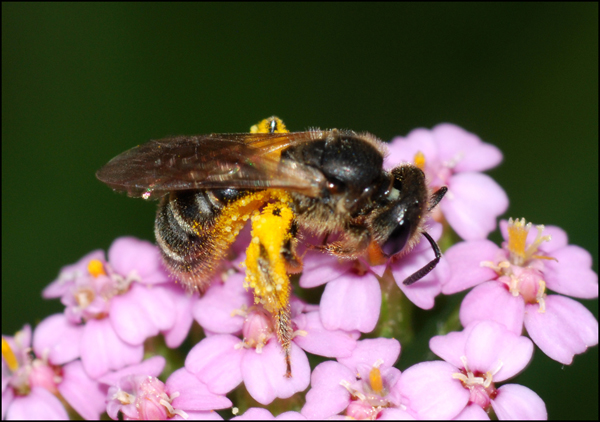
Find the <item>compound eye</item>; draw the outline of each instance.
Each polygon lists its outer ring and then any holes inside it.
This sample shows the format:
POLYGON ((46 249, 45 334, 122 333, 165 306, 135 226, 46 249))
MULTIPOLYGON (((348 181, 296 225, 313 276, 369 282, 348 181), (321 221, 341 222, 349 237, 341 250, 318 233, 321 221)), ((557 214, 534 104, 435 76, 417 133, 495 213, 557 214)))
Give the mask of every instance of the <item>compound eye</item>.
POLYGON ((406 245, 408 241, 411 232, 410 225, 406 224, 399 224, 393 231, 385 243, 382 248, 385 253, 389 256, 394 255, 402 250, 406 245))
POLYGON ((328 182, 327 184, 327 188, 332 195, 338 194, 343 192, 347 189, 345 183, 336 179, 331 178, 328 182))

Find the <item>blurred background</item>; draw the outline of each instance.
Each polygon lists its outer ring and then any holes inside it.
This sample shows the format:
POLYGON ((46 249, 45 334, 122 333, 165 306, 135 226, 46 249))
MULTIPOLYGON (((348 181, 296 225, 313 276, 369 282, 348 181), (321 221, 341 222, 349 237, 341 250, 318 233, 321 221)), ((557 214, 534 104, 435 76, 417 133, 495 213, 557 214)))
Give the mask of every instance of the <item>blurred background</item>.
MULTIPOLYGON (((44 301, 39 294, 63 266, 74 262, 93 249, 107 249, 115 238, 128 234, 153 241, 154 204, 117 195, 94 178, 95 171, 120 152, 148 140, 174 135, 248 131, 251 124, 277 113, 293 132, 311 127, 344 128, 372 132, 384 140, 442 122, 454 122, 500 148, 505 158, 501 166, 490 173, 508 193, 511 203, 505 217, 525 217, 534 223, 558 225, 567 231, 570 242, 590 250, 598 271, 598 4, 56 4, 2 3, 2 333, 11 335, 25 323, 34 323, 63 309, 59 301, 44 301)), ((565 367, 537 353, 529 369, 515 381, 533 389, 545 400, 551 419, 598 419, 598 350, 597 346, 565 367)), ((598 301, 583 301, 598 317, 598 301)))

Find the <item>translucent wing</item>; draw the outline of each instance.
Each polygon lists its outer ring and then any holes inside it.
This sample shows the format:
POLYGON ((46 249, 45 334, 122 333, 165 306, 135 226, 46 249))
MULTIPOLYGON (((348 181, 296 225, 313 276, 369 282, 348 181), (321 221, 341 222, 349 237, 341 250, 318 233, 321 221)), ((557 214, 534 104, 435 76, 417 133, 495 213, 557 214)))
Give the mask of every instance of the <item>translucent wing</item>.
POLYGON ((115 157, 96 173, 97 178, 115 190, 127 192, 129 196, 148 198, 158 198, 171 191, 182 190, 226 188, 252 189, 279 188, 301 192, 311 196, 317 196, 324 179, 321 173, 316 169, 292 162, 279 160, 279 152, 289 146, 326 138, 327 132, 311 131, 279 134, 217 134, 186 137, 177 137, 151 141, 133 148, 115 157))

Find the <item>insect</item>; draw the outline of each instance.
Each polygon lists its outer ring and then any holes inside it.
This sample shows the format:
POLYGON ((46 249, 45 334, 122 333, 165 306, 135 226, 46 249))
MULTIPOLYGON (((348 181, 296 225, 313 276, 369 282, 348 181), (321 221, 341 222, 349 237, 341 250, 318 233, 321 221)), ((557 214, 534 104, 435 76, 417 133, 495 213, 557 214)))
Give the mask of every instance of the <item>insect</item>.
POLYGON ((385 145, 371 134, 336 129, 328 130, 313 129, 302 132, 289 132, 281 120, 274 116, 252 127, 250 133, 205 135, 159 139, 137 146, 115 157, 97 172, 97 178, 115 190, 126 192, 129 196, 160 200, 155 225, 155 236, 166 265, 173 275, 187 287, 202 292, 210 283, 229 247, 248 220, 252 220, 252 240, 246 252, 246 286, 253 289, 255 300, 273 315, 276 335, 284 351, 287 369, 286 376, 291 377, 290 351, 293 332, 290 316, 290 286, 288 273, 301 271, 302 263, 297 253, 298 230, 303 229, 325 238, 332 233, 340 234, 337 240, 314 247, 342 259, 356 259, 362 256, 374 265, 412 249, 422 235, 429 241, 435 253, 433 260, 405 280, 405 284, 414 283, 434 269, 441 257, 439 247, 424 229, 425 218, 445 195, 445 186, 430 195, 423 171, 415 165, 405 163, 388 172, 383 169, 385 145))

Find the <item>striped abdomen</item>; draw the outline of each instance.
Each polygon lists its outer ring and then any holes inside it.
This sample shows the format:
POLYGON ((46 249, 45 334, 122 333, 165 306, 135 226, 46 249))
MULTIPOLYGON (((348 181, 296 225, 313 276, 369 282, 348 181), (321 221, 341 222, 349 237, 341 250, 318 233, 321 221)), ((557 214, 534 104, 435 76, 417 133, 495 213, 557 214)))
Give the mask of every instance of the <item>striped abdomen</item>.
POLYGON ((250 214, 263 203, 261 192, 244 191, 232 189, 221 189, 217 190, 193 191, 182 191, 172 192, 163 198, 159 206, 155 223, 155 235, 167 267, 177 279, 190 288, 202 291, 207 288, 220 262, 226 255, 229 247, 245 224, 250 214))

